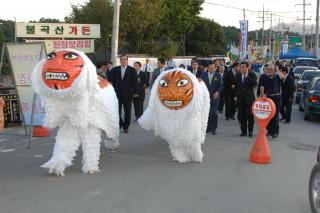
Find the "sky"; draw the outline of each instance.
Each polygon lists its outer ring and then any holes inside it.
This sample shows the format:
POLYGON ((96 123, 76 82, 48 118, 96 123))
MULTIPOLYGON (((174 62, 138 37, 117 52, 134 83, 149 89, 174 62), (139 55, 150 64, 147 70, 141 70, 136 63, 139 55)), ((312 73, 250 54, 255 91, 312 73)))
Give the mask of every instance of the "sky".
MULTIPOLYGON (((254 30, 262 28, 262 19, 257 18, 262 15, 262 12, 259 16, 258 11, 262 11, 264 5, 266 10, 276 13, 273 17, 273 26, 278 23, 280 17, 280 22, 289 23, 297 20, 297 17, 302 18, 302 6, 296 6, 296 4, 302 4, 304 0, 205 0, 201 14, 202 17, 210 18, 224 26, 234 26, 239 28, 239 20, 243 19, 243 8, 246 8, 246 18, 249 22, 249 30, 254 30)), ((17 21, 26 22, 32 20, 38 20, 42 17, 49 18, 56 18, 63 21, 65 16, 71 13, 71 4, 83 4, 87 0, 0 0, 0 19, 13 20, 16 18, 17 21)), ((316 0, 306 0, 306 3, 310 3, 312 5, 306 7, 306 19, 311 17, 312 21, 306 21, 306 24, 310 25, 315 24, 316 4, 316 0)), ((265 23, 265 29, 270 28, 270 17, 265 23)))

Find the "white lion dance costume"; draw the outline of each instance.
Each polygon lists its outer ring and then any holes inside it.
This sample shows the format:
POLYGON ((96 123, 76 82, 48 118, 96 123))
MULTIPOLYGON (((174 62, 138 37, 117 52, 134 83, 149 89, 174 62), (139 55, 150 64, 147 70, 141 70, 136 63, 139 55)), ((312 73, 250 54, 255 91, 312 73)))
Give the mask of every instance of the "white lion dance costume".
POLYGON ((32 84, 35 92, 39 94, 45 105, 46 114, 44 120, 45 127, 54 128, 59 128, 56 138, 53 154, 51 159, 41 167, 49 169, 49 173, 54 173, 59 176, 64 176, 64 172, 65 168, 71 165, 77 150, 81 144, 83 152, 83 164, 82 171, 85 173, 94 174, 100 171, 98 167, 100 152, 101 133, 105 134, 107 138, 105 145, 109 148, 117 148, 119 145, 119 132, 118 101, 116 95, 112 86, 105 80, 97 76, 95 67, 88 57, 82 52, 70 49, 67 49, 48 54, 47 58, 38 63, 34 69, 32 76, 32 84))
POLYGON ((203 144, 205 139, 210 104, 209 93, 204 83, 196 78, 192 73, 184 69, 171 69, 173 70, 164 71, 155 81, 151 91, 151 95, 149 100, 148 107, 138 122, 145 130, 155 130, 155 135, 161 137, 168 142, 171 153, 174 161, 185 162, 191 161, 196 162, 202 162, 203 154, 201 148, 201 144, 203 144))

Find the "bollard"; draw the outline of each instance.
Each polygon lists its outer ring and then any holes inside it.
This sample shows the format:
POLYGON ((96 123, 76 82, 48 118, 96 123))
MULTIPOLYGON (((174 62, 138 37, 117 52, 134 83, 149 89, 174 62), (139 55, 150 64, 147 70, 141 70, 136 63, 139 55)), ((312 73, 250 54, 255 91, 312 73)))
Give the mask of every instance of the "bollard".
POLYGON ((32 136, 35 137, 48 137, 49 135, 49 129, 45 127, 41 126, 33 126, 32 131, 32 136))
POLYGON ((276 111, 276 107, 274 103, 271 99, 267 98, 257 98, 255 102, 253 103, 252 108, 252 112, 259 126, 259 131, 254 145, 250 153, 250 161, 254 163, 261 164, 266 164, 271 163, 272 159, 271 152, 268 143, 266 135, 266 128, 271 119, 275 116, 276 111))

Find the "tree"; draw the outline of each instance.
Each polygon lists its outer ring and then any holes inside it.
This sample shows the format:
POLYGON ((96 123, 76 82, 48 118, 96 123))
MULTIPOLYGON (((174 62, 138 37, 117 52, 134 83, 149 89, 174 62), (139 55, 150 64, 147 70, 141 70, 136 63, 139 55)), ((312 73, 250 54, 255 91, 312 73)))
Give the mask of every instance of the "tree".
POLYGON ((186 48, 187 54, 205 57, 215 54, 221 54, 225 53, 226 47, 226 38, 225 33, 223 29, 220 25, 213 21, 205 18, 200 18, 193 30, 187 34, 186 39, 186 48))
POLYGON ((202 0, 164 0, 167 8, 167 12, 164 17, 162 21, 162 25, 164 29, 164 33, 170 38, 168 39, 174 40, 179 39, 181 46, 181 53, 185 56, 185 48, 186 36, 185 38, 186 33, 192 30, 194 26, 198 21, 200 12, 202 10, 201 6, 204 1, 202 0))
POLYGON ((112 26, 113 14, 112 0, 89 0, 83 5, 72 5, 72 13, 68 16, 64 18, 67 23, 77 23, 96 24, 100 24, 101 34, 101 38, 96 40, 97 42, 97 50, 102 49, 104 53, 107 53, 107 49, 111 47, 112 26))
POLYGON ((226 39, 227 43, 229 44, 233 44, 237 46, 239 45, 239 39, 240 33, 240 29, 232 26, 226 26, 228 27, 223 27, 224 33, 225 31, 226 39))
POLYGON ((120 46, 127 47, 130 52, 139 53, 150 53, 150 43, 159 36, 160 28, 160 20, 164 17, 166 9, 164 2, 164 0, 123 0, 121 5, 120 26, 120 36, 122 39, 120 46))

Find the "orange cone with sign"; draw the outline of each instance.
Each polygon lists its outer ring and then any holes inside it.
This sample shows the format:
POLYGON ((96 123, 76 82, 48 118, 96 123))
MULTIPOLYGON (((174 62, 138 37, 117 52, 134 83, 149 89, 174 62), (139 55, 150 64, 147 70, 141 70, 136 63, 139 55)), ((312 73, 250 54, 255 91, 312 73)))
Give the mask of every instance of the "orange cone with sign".
POLYGON ((266 164, 271 163, 272 159, 272 157, 270 149, 267 141, 266 132, 266 128, 271 119, 273 118, 276 112, 276 107, 274 103, 271 99, 267 98, 259 98, 253 103, 252 107, 252 111, 255 118, 259 126, 259 130, 258 134, 256 138, 256 141, 250 153, 250 161, 254 163, 262 164, 266 164))
POLYGON ((4 115, 3 110, 5 103, 2 97, 0 97, 0 130, 4 129, 4 115))

